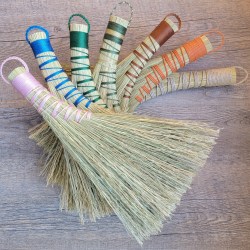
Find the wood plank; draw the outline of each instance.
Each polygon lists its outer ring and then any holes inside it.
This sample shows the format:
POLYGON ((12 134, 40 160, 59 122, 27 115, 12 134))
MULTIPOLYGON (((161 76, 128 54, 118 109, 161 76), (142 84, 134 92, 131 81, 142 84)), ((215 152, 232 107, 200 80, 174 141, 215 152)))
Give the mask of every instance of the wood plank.
MULTIPOLYGON (((161 233, 144 242, 143 249, 153 250, 180 249, 249 249, 250 239, 250 156, 249 152, 250 140, 250 80, 243 85, 235 87, 227 87, 182 91, 159 97, 140 106, 136 112, 140 113, 178 119, 197 120, 213 124, 223 129, 216 145, 207 162, 194 179, 191 189, 184 195, 171 220, 166 222, 161 233)), ((46 186, 44 178, 39 176, 40 170, 38 162, 42 152, 28 137, 28 129, 42 119, 19 94, 1 81, 0 88, 0 235, 0 249, 82 249, 101 250, 105 249, 136 250, 142 249, 127 233, 115 215, 99 220, 95 223, 87 221, 84 225, 80 225, 77 215, 59 211, 59 189, 46 186)), ((223 49, 187 66, 184 70, 200 69, 238 65, 244 66, 249 72, 250 42, 249 30, 250 26, 250 1, 236 0, 229 1, 221 0, 202 0, 172 1, 168 0, 142 1, 131 0, 134 10, 134 18, 127 33, 122 50, 121 59, 125 57, 154 27, 168 12, 175 12, 180 15, 183 21, 183 29, 163 46, 157 55, 175 48, 207 30, 218 28, 225 34, 226 43, 223 49)), ((0 31, 1 61, 11 55, 17 55, 26 60, 32 73, 43 83, 43 80, 31 51, 23 35, 29 25, 39 24, 45 26, 50 32, 53 46, 61 62, 69 65, 69 37, 67 25, 68 18, 72 13, 80 12, 86 15, 91 23, 90 48, 92 65, 96 62, 99 49, 110 11, 117 1, 81 0, 72 1, 42 0, 14 0, 12 1, 0 1, 0 12, 1 16, 0 31)))

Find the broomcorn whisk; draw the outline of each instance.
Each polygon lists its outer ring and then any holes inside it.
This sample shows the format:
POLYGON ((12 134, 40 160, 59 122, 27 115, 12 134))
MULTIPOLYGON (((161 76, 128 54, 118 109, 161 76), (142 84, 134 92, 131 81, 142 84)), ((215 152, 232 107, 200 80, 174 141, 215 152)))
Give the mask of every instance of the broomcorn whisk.
MULTIPOLYGON (((208 51, 212 50, 212 46, 210 42, 207 37, 202 37, 202 42, 204 42, 208 51)), ((189 51, 195 54, 195 51, 198 50, 198 52, 196 52, 196 59, 198 59, 199 55, 198 57, 199 53, 202 55, 203 55, 199 50, 200 46, 194 46, 192 50, 190 49, 189 51)), ((39 132, 38 130, 36 134, 32 133, 32 138, 33 138, 37 141, 38 141, 41 146, 39 135, 40 130, 39 132)), ((98 213, 98 208, 93 209, 98 216, 96 217, 101 217, 98 215, 102 213, 98 213)), ((52 169, 53 170, 54 170, 54 167, 49 168, 49 164, 46 164, 46 170, 52 169)), ((105 211, 110 211, 108 206, 107 205, 105 211)), ((105 202, 102 202, 103 207, 105 207, 105 202)), ((45 145, 45 147, 49 148, 49 144, 47 145, 43 144, 45 145)), ((53 176, 53 171, 51 175, 50 173, 48 176, 53 176)), ((141 86, 136 84, 135 87, 136 89, 138 85, 139 86, 141 86)), ((78 202, 82 201, 81 200, 79 197, 78 202)), ((64 207, 67 207, 66 203, 65 205, 64 203, 64 207)), ((93 212, 92 213, 92 217, 94 217, 93 212)), ((67 197, 70 195, 64 195, 67 197)), ((78 212, 80 211, 77 208, 78 212)), ((151 65, 150 61, 149 64, 150 65, 151 65)), ((142 74, 143 76, 143 71, 142 74)), ((66 191, 68 190, 67 188, 66 191)), ((83 207, 85 206, 80 206, 83 207)), ((186 60, 188 60, 187 58, 186 60)), ((101 200, 100 198, 99 200, 101 200)))

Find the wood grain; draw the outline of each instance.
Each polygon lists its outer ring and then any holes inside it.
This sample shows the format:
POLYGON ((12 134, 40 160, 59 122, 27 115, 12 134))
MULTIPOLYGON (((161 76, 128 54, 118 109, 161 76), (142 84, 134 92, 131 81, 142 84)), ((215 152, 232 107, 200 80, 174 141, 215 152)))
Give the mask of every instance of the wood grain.
MULTIPOLYGON (((223 129, 216 145, 207 163, 194 179, 192 187, 185 195, 170 221, 166 222, 162 232, 144 243, 143 249, 153 250, 178 249, 249 249, 250 240, 250 99, 250 80, 242 86, 181 91, 164 96, 141 105, 136 112, 178 119, 198 120, 214 124, 223 129)), ((42 152, 28 137, 28 129, 42 119, 19 94, 1 81, 0 90, 0 249, 49 249, 136 250, 142 249, 127 233, 115 215, 100 220, 95 223, 86 222, 83 226, 79 223, 77 215, 60 212, 58 206, 58 189, 46 186, 45 180, 39 175, 40 171, 38 162, 42 152)), ((250 71, 249 61, 250 55, 250 17, 249 13, 250 1, 238 0, 202 0, 172 1, 168 0, 142 1, 131 0, 134 10, 134 17, 125 39, 121 54, 122 59, 140 42, 167 13, 174 12, 180 15, 183 21, 183 29, 163 46, 158 54, 168 51, 205 32, 209 29, 219 28, 225 35, 226 43, 223 49, 188 66, 185 70, 241 65, 250 71)), ((61 62, 69 64, 69 36, 67 28, 67 19, 72 13, 81 12, 89 18, 92 26, 90 40, 91 63, 95 64, 110 11, 117 1, 87 0, 83 1, 51 0, 14 0, 10 1, 0 1, 0 44, 1 48, 0 61, 11 55, 18 55, 28 62, 31 71, 39 80, 43 81, 31 50, 25 41, 24 34, 27 27, 36 24, 43 25, 50 31, 53 45, 61 62)))

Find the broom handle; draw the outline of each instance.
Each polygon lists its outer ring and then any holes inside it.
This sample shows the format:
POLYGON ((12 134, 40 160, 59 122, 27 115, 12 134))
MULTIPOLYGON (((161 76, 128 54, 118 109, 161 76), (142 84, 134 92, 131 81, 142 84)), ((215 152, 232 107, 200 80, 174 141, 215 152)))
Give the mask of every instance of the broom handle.
MULTIPOLYGON (((185 90, 194 88, 207 87, 213 87, 233 85, 238 85, 246 81, 248 74, 247 70, 241 67, 237 66, 232 66, 232 67, 212 69, 199 71, 190 71, 178 73, 174 73, 170 76, 160 82, 160 84, 153 87, 149 94, 145 95, 144 102, 162 95, 181 90, 185 90), (237 69, 243 71, 245 75, 243 79, 237 82, 238 75, 237 74, 237 69)), ((133 112, 140 103, 131 100, 129 112, 133 112)))
POLYGON ((171 14, 167 15, 164 19, 151 33, 133 52, 133 60, 129 64, 128 68, 123 77, 122 77, 117 80, 118 91, 118 96, 121 101, 122 110, 126 110, 130 96, 137 78, 144 67, 149 60, 154 54, 169 38, 173 36, 178 29, 171 21, 172 25, 171 25, 168 17, 173 16, 177 18, 179 25, 179 30, 181 26, 181 21, 177 15, 171 13, 171 14))
POLYGON ((90 24, 87 18, 80 14, 74 14, 69 17, 68 25, 70 33, 70 39, 71 61, 71 67, 72 83, 77 86, 77 89, 85 96, 92 101, 97 104, 101 106, 106 107, 100 96, 100 95, 95 86, 90 68, 89 56, 88 43, 88 39, 90 28, 90 24), (72 19, 77 16, 82 18, 87 24, 87 25, 79 23, 71 23, 72 19))
POLYGON ((116 85, 116 77, 117 65, 118 59, 123 41, 128 27, 132 19, 133 13, 133 8, 128 2, 122 2, 118 5, 124 4, 129 5, 131 13, 130 16, 130 20, 128 21, 120 17, 113 15, 114 10, 116 9, 117 5, 114 8, 110 15, 109 21, 103 39, 102 45, 100 49, 98 62, 95 66, 93 73, 95 83, 100 92, 102 98, 107 104, 110 109, 115 109, 116 113, 120 111, 120 106, 117 94, 116 85))
POLYGON ((211 31, 206 33, 196 38, 195 39, 184 44, 179 48, 172 51, 171 53, 163 54, 160 63, 157 64, 145 70, 143 74, 141 74, 136 83, 136 87, 132 94, 132 99, 135 98, 139 102, 143 101, 145 95, 149 94, 153 86, 157 85, 172 73, 185 66, 189 63, 193 62, 206 55, 216 50, 211 43, 208 37, 205 35, 209 34, 213 34, 215 33, 221 36, 221 42, 218 48, 220 48, 224 43, 224 37, 222 33, 218 31, 211 31))
MULTIPOLYGON (((27 29, 26 34, 26 40, 30 45, 37 60, 41 71, 44 77, 46 82, 47 82, 52 93, 58 92, 62 98, 66 99, 70 103, 82 109, 90 109, 97 112, 105 112, 105 109, 93 103, 80 92, 73 84, 69 79, 67 75, 64 71, 55 54, 50 42, 49 35, 48 31, 42 27, 38 26, 32 26, 27 29), (30 31, 36 29, 40 30, 45 33, 45 37, 41 39, 37 39, 32 42, 31 43, 28 37, 30 31)), ((40 34, 42 32, 33 34, 34 35, 40 34)))
MULTIPOLYGON (((92 113, 88 111, 84 111, 76 108, 74 106, 70 105, 65 101, 60 100, 52 94, 44 87, 34 77, 29 71, 27 64, 20 58, 13 56, 15 57, 10 57, 3 61, 0 68, 0 74, 2 78, 6 83, 11 84, 4 76, 3 72, 3 68, 6 63, 10 61, 15 60, 19 61, 25 68, 25 72, 21 72, 20 74, 16 74, 12 80, 11 78, 11 83, 17 91, 21 94, 36 108, 39 113, 44 113, 55 118, 58 116, 62 117, 66 121, 70 120, 79 123, 86 119, 90 119, 92 113)), ((16 70, 21 68, 19 67, 12 71, 10 75, 16 70)))

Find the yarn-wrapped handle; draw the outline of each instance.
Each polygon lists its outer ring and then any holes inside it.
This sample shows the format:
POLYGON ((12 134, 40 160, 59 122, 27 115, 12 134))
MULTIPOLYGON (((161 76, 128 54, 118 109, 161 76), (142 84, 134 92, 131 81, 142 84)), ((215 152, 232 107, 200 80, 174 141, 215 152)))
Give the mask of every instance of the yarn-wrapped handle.
POLYGON ((25 71, 21 70, 21 72, 18 67, 11 72, 17 71, 15 75, 12 80, 11 78, 11 83, 15 89, 19 92, 36 108, 39 113, 45 113, 55 118, 59 116, 67 121, 72 120, 79 123, 85 119, 90 119, 92 113, 88 111, 86 113, 82 110, 76 108, 72 105, 68 105, 67 102, 58 99, 45 88, 42 84, 38 82, 35 78, 29 71, 27 64, 20 58, 15 56, 6 59, 0 66, 0 74, 2 78, 5 82, 9 84, 3 75, 3 68, 6 63, 13 60, 19 61, 24 67, 25 71))

